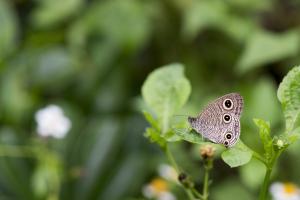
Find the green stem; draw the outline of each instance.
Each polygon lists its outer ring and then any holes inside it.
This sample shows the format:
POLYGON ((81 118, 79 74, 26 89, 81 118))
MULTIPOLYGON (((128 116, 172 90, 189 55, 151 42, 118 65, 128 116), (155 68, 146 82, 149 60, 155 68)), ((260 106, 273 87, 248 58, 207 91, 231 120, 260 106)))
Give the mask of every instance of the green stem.
POLYGON ((209 169, 207 168, 205 168, 204 180, 203 191, 203 200, 208 200, 208 195, 209 195, 208 191, 209 185, 209 169))
POLYGON ((178 174, 180 173, 180 170, 171 152, 167 144, 166 143, 165 152, 171 164, 175 169, 178 174))
MULTIPOLYGON (((168 144, 166 144, 165 149, 164 149, 167 156, 171 164, 175 169, 178 175, 180 172, 180 170, 177 163, 176 162, 176 161, 173 156, 168 146, 168 144)), ((185 192, 186 192, 187 195, 189 200, 195 200, 193 193, 194 192, 190 189, 192 188, 189 188, 183 187, 185 192)))
POLYGON ((272 169, 268 168, 267 169, 264 179, 263 185, 261 191, 260 190, 259 200, 265 200, 267 196, 268 185, 269 185, 271 173, 272 171, 272 169))
POLYGON ((260 161, 267 167, 268 165, 267 161, 259 154, 256 152, 252 150, 253 154, 252 154, 254 158, 260 161))
POLYGON ((194 187, 192 188, 191 189, 194 194, 194 197, 195 195, 198 199, 203 200, 204 200, 203 194, 202 196, 194 187))
POLYGON ((265 200, 267 199, 269 183, 270 183, 271 174, 275 163, 280 155, 282 151, 283 150, 280 150, 276 152, 274 156, 268 164, 267 163, 267 167, 266 174, 265 175, 263 184, 260 192, 259 199, 260 200, 265 200))

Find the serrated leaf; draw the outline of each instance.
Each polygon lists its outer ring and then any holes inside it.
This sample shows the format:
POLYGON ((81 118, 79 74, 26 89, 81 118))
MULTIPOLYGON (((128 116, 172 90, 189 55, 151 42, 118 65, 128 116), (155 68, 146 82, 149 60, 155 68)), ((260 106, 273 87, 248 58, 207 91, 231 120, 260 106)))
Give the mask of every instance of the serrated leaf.
POLYGON ((152 128, 147 128, 145 133, 144 136, 148 138, 149 138, 150 142, 156 143, 163 148, 164 148, 166 144, 166 140, 161 136, 159 132, 156 132, 158 131, 152 128))
POLYGON ((270 123, 265 121, 261 119, 253 119, 254 122, 259 129, 259 134, 264 147, 264 149, 266 153, 267 159, 273 154, 273 142, 272 138, 270 134, 270 123))
POLYGON ((280 83, 277 94, 278 98, 282 105, 283 110, 286 122, 286 132, 288 133, 294 129, 300 126, 300 119, 299 121, 300 113, 300 66, 297 66, 292 69, 284 78, 282 82, 280 83))
POLYGON ((233 147, 224 151, 221 156, 224 162, 230 166, 231 167, 236 167, 241 166, 247 163, 251 160, 252 155, 252 151, 245 145, 244 145, 242 141, 239 140, 237 144, 233 147))
POLYGON ((181 64, 171 64, 155 70, 148 76, 145 82, 142 87, 142 95, 145 101, 155 113, 158 117, 162 133, 166 133, 169 128, 170 117, 184 105, 187 100, 189 96, 191 91, 191 87, 189 82, 184 75, 184 66, 181 64))
POLYGON ((276 34, 269 32, 259 30, 252 34, 251 35, 246 44, 245 50, 242 55, 237 65, 239 72, 244 73, 254 68, 262 66, 271 62, 273 62, 289 57, 297 55, 298 49, 298 45, 299 39, 298 32, 294 31, 286 32, 287 33, 276 34))
POLYGON ((159 131, 160 129, 158 123, 159 122, 155 119, 154 118, 149 112, 145 111, 143 111, 143 114, 145 118, 149 123, 152 127, 159 131))
POLYGON ((177 136, 178 136, 183 140, 193 143, 197 144, 201 144, 205 143, 205 142, 202 136, 198 133, 193 130, 189 131, 191 130, 184 129, 184 130, 175 129, 172 131, 174 131, 177 136))

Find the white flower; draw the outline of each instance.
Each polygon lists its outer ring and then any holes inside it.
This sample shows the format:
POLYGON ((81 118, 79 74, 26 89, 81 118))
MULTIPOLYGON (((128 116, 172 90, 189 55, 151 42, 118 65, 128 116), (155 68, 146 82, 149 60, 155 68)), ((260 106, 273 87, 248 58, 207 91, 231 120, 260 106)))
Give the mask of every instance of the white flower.
POLYGON ((167 180, 177 182, 178 180, 178 174, 175 169, 171 166, 166 164, 161 164, 160 166, 159 164, 158 170, 158 174, 163 178, 167 180))
POLYGON ((159 178, 155 178, 148 184, 143 187, 142 192, 145 197, 149 199, 164 200, 176 200, 176 197, 169 191, 167 183, 164 179, 159 178))
POLYGON ((63 111, 59 106, 55 105, 50 105, 46 107, 37 111, 35 115, 35 119, 37 123, 37 130, 38 134, 44 137, 51 136, 55 137, 56 138, 63 138, 71 128, 71 121, 64 115, 63 111))
POLYGON ((176 200, 176 198, 172 193, 168 192, 161 192, 159 196, 158 195, 157 200, 176 200))
POLYGON ((300 192, 299 188, 295 185, 291 183, 286 183, 274 182, 270 187, 270 191, 273 200, 300 200, 300 192))

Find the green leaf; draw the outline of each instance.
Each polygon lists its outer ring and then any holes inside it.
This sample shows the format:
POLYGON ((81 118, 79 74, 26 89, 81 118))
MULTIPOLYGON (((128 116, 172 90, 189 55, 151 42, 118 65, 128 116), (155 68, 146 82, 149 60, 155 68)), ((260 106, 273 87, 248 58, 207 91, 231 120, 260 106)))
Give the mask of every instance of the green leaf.
POLYGON ((0 60, 13 51, 16 46, 17 40, 17 23, 15 14, 13 11, 12 7, 6 2, 11 2, 9 1, 4 0, 0 1, 0 22, 1 26, 0 31, 0 60))
POLYGON ((270 134, 270 123, 265 121, 261 119, 253 119, 254 122, 259 129, 259 134, 264 147, 264 149, 266 153, 267 159, 270 158, 273 153, 273 140, 270 134))
POLYGON ((112 0, 108 1, 99 1, 94 3, 93 8, 88 11, 86 15, 83 19, 83 25, 86 26, 86 30, 92 34, 99 34, 100 37, 104 37, 104 40, 110 40, 129 51, 134 50, 142 46, 147 42, 152 31, 151 28, 151 11, 152 7, 151 4, 145 5, 142 1, 136 0, 125 1, 121 0, 112 0))
POLYGON ((239 61, 238 62, 237 67, 239 72, 244 73, 254 68, 262 66, 269 63, 281 60, 285 58, 297 55, 299 38, 298 32, 294 31, 279 34, 275 34, 270 32, 262 31, 256 31, 255 33, 251 34, 251 36, 248 40, 244 51, 239 61))
POLYGON ((282 105, 283 110, 286 122, 286 132, 288 133, 294 129, 300 126, 300 119, 299 121, 300 115, 300 66, 297 66, 292 69, 284 78, 282 82, 280 83, 277 94, 278 98, 282 105))
POLYGON ((189 96, 191 91, 191 87, 189 82, 184 75, 184 68, 182 64, 171 64, 155 70, 148 76, 145 82, 142 87, 142 95, 145 101, 155 113, 158 118, 162 132, 165 133, 169 129, 170 117, 183 106, 186 102, 189 96))
POLYGON ((66 0, 62 1, 58 0, 45 0, 41 1, 37 0, 38 5, 34 11, 32 16, 32 20, 35 26, 40 27, 45 27, 57 24, 62 22, 67 18, 75 14, 82 8, 84 0, 66 0))
POLYGON ((183 140, 193 143, 198 144, 202 144, 206 142, 204 141, 202 136, 198 133, 196 131, 192 130, 191 131, 186 129, 184 130, 174 129, 175 134, 181 138, 183 140))
POLYGON ((160 129, 158 123, 159 122, 155 119, 154 118, 149 112, 145 111, 143 111, 143 114, 145 118, 149 123, 152 127, 159 131, 160 129))
POLYGON ((181 140, 181 137, 177 135, 174 131, 169 131, 165 133, 162 137, 168 142, 176 142, 181 140))
POLYGON ((233 147, 224 151, 221 156, 224 162, 228 164, 231 167, 236 167, 244 165, 250 161, 252 156, 252 151, 245 145, 243 143, 240 139, 237 144, 233 147))
POLYGON ((183 32, 186 38, 193 38, 200 32, 205 28, 210 27, 217 27, 222 25, 227 16, 227 9, 226 5, 227 4, 222 1, 208 0, 210 1, 194 1, 194 3, 188 4, 187 5, 185 10, 184 11, 183 26, 183 32))
POLYGON ((158 131, 152 128, 147 128, 145 133, 144 136, 148 138, 149 138, 150 142, 156 143, 163 148, 165 147, 166 143, 166 142, 165 138, 162 137, 158 131))

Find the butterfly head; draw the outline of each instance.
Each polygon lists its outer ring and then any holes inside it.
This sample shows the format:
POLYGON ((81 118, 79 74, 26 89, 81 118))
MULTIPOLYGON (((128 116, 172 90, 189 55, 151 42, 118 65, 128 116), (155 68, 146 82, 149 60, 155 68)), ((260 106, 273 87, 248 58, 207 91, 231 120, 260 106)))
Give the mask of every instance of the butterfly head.
POLYGON ((198 119, 194 117, 188 117, 188 121, 192 128, 196 128, 196 126, 198 119))

